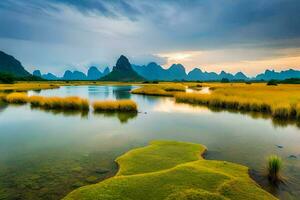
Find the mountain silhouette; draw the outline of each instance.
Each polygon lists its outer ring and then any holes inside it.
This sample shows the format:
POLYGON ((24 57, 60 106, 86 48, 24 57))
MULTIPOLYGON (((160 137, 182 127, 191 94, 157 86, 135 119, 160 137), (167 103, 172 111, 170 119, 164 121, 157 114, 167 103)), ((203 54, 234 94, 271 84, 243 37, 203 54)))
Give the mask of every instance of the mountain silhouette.
POLYGON ((146 79, 144 78, 135 71, 133 69, 128 59, 123 55, 121 55, 119 59, 118 59, 115 67, 113 67, 112 71, 108 74, 99 80, 108 81, 142 81, 146 79))
POLYGON ((218 74, 214 72, 204 72, 200 70, 202 69, 196 68, 192 70, 187 74, 183 65, 179 64, 175 64, 171 65, 168 69, 165 69, 159 65, 153 62, 152 62, 147 65, 140 66, 136 65, 132 65, 134 70, 139 74, 144 77, 148 80, 161 80, 172 81, 179 80, 200 81, 204 81, 221 80, 224 78, 226 78, 230 80, 248 80, 249 78, 241 72, 239 72, 234 75, 223 71, 219 74, 218 74))
POLYGON ((30 77, 31 75, 28 71, 27 72, 23 66, 22 66, 21 62, 16 59, 12 56, 7 54, 2 51, 0 51, 0 72, 5 73, 11 74, 12 75, 16 77, 30 77))
POLYGON ((64 76, 63 74, 62 80, 87 80, 87 76, 82 72, 78 71, 73 71, 73 72, 69 70, 67 70, 66 72, 65 70, 64 76))
POLYGON ((98 68, 94 66, 93 66, 89 68, 87 75, 87 79, 90 80, 96 80, 101 78, 102 77, 103 77, 102 71, 101 73, 98 68))
POLYGON ((168 75, 167 76, 167 71, 161 67, 161 66, 154 62, 150 62, 148 65, 144 66, 132 65, 133 69, 139 74, 144 77, 148 80, 164 80, 166 79, 168 75))
POLYGON ((33 73, 33 75, 38 77, 42 77, 41 71, 39 70, 34 70, 33 73))
POLYGON ((109 67, 106 67, 103 72, 103 74, 102 72, 103 76, 105 76, 110 73, 110 71, 109 67))
POLYGON ((269 80, 273 79, 278 80, 282 80, 292 78, 300 78, 300 71, 291 69, 283 71, 280 72, 277 72, 273 70, 267 70, 263 73, 262 74, 258 74, 255 79, 258 80, 269 80))
POLYGON ((173 64, 167 71, 167 75, 168 73, 166 80, 185 80, 187 77, 185 69, 183 65, 179 64, 173 64))
POLYGON ((43 79, 48 80, 59 80, 60 78, 51 73, 46 73, 48 74, 43 74, 42 77, 43 79))
POLYGON ((98 80, 125 81, 161 80, 172 81, 188 80, 191 81, 218 81, 223 79, 234 80, 263 80, 268 81, 273 79, 276 80, 283 80, 293 78, 300 78, 300 71, 292 69, 277 72, 274 70, 265 70, 265 72, 253 77, 248 77, 242 72, 238 72, 235 74, 228 73, 224 71, 218 74, 214 72, 203 72, 200 68, 195 68, 188 73, 186 73, 185 67, 180 64, 173 64, 167 69, 166 69, 154 62, 151 62, 147 65, 131 65, 126 57, 122 55, 118 60, 115 66, 111 72, 107 66, 102 73, 98 68, 93 66, 89 68, 87 75, 83 72, 66 70, 64 74, 61 78, 51 73, 42 74, 40 70, 36 70, 33 72, 33 76, 23 67, 20 61, 0 50, 0 73, 5 73, 17 77, 24 77, 28 80, 39 80, 34 78, 35 77, 40 77, 47 80, 98 80))

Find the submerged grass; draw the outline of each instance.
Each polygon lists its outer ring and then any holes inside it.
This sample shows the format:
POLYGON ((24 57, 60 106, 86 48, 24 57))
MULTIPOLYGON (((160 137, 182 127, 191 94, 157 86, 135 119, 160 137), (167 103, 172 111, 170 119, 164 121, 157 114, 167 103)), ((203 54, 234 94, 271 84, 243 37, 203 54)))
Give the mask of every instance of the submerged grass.
POLYGON ((89 200, 96 199, 109 200, 113 199, 126 200, 148 200, 153 199, 160 200, 205 199, 211 200, 240 199, 246 200, 259 199, 277 199, 270 194, 260 188, 248 175, 248 168, 244 166, 228 162, 221 161, 205 160, 200 156, 207 149, 199 144, 169 141, 154 141, 148 146, 132 150, 121 156, 116 160, 120 168, 116 176, 99 183, 93 185, 82 187, 72 192, 63 199, 68 200, 73 200, 78 199, 89 200))
POLYGON ((282 168, 282 159, 279 157, 275 155, 273 155, 269 157, 267 161, 268 163, 267 167, 269 180, 275 183, 281 180, 280 172, 282 168))
POLYGON ((214 108, 229 109, 240 111, 253 112, 257 112, 266 113, 271 115, 275 118, 282 119, 299 119, 300 113, 300 87, 297 85, 288 85, 273 87, 269 87, 265 85, 259 84, 253 84, 249 85, 243 84, 212 84, 208 86, 215 88, 210 94, 188 93, 177 93, 175 96, 177 102, 203 105, 214 108))
POLYGON ((134 101, 130 100, 106 100, 102 101, 95 101, 92 106, 93 106, 95 112, 101 112, 106 111, 112 112, 116 111, 127 112, 137 112, 137 105, 134 101))

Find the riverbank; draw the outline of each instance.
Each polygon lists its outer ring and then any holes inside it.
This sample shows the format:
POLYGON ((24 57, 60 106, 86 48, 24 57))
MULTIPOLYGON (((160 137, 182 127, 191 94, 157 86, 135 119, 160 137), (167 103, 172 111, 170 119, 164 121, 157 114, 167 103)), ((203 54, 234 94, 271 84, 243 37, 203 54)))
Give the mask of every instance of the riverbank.
POLYGON ((148 146, 132 150, 117 158, 116 161, 119 165, 119 170, 116 176, 99 183, 79 188, 72 192, 64 198, 65 200, 82 199, 166 199, 171 200, 180 199, 276 199, 272 195, 261 189, 249 176, 247 167, 229 162, 208 160, 203 159, 202 155, 206 149, 203 145, 191 143, 168 141, 153 141, 148 146))

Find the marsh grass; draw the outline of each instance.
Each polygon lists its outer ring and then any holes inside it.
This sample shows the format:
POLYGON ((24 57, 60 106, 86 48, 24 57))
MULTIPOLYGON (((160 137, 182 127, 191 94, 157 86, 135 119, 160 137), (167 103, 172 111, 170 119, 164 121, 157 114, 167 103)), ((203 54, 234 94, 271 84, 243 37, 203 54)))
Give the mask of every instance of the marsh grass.
POLYGON ((174 83, 170 84, 161 84, 157 86, 166 91, 184 91, 186 90, 186 86, 180 83, 174 83))
POLYGON ((169 83, 167 84, 150 85, 146 86, 132 90, 131 93, 136 94, 148 95, 155 96, 166 96, 170 97, 174 96, 175 93, 179 92, 183 92, 186 90, 186 86, 182 84, 178 83, 172 83, 174 84, 169 83))
POLYGON ((32 90, 50 89, 60 88, 58 87, 60 86, 56 84, 52 84, 49 82, 17 82, 19 83, 11 84, 0 84, 0 91, 9 90, 25 91, 32 90))
POLYGON ((282 160, 279 156, 273 155, 272 155, 268 157, 267 162, 267 168, 268 176, 269 180, 273 182, 273 183, 277 183, 282 180, 280 174, 280 172, 282 168, 282 164, 283 164, 282 160))
POLYGON ((103 101, 95 101, 92 105, 94 109, 95 112, 104 112, 102 111, 109 112, 114 112, 118 111, 125 112, 137 112, 137 105, 134 101, 130 100, 105 100, 103 101))
POLYGON ((89 103, 87 99, 85 99, 78 97, 50 97, 34 96, 30 96, 28 102, 34 107, 40 107, 46 109, 55 109, 60 110, 58 109, 65 110, 89 110, 89 103))
POLYGON ((176 101, 184 103, 208 106, 208 107, 213 108, 228 109, 245 112, 258 112, 268 114, 275 118, 283 120, 291 119, 293 120, 300 119, 300 108, 299 104, 300 100, 300 87, 297 85, 288 85, 273 87, 269 87, 265 85, 257 84, 245 85, 247 84, 231 84, 226 86, 226 84, 212 84, 207 86, 215 88, 210 94, 188 93, 177 93, 175 96, 176 101))
POLYGON ((168 92, 163 89, 160 88, 156 86, 146 86, 144 87, 138 88, 131 91, 132 94, 150 95, 153 96, 169 96, 169 97, 173 96, 173 93, 172 92, 168 92))
POLYGON ((5 96, 4 101, 8 102, 6 103, 17 104, 26 104, 28 100, 28 97, 26 93, 14 92, 15 93, 11 93, 5 96))
POLYGON ((5 93, 0 93, 0 101, 5 101, 7 94, 5 93))

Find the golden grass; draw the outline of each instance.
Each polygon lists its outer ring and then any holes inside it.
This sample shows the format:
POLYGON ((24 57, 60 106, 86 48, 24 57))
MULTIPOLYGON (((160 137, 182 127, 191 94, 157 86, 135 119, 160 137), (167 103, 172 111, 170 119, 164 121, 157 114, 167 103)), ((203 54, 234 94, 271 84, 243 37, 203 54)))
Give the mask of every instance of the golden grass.
POLYGON ((159 88, 161 87, 153 86, 146 86, 144 87, 138 88, 131 91, 132 94, 150 95, 153 96, 173 96, 173 92, 168 92, 163 89, 159 88))
POLYGON ((250 111, 266 113, 271 114, 275 118, 285 119, 296 118, 300 119, 300 105, 299 107, 300 99, 300 86, 296 85, 282 85, 274 87, 270 87, 263 84, 253 84, 249 85, 245 84, 207 84, 215 89, 210 94, 188 93, 177 93, 175 96, 177 102, 180 102, 192 104, 197 104, 204 105, 209 107, 225 109, 231 109, 241 111, 250 111))
POLYGON ((180 83, 170 83, 166 84, 160 84, 157 86, 166 91, 184 91, 186 90, 186 86, 180 83))
POLYGON ((72 110, 89 110, 89 103, 87 99, 85 99, 78 97, 48 97, 36 96, 33 96, 29 97, 29 102, 32 106, 37 107, 39 107, 47 109, 53 109, 72 110))
POLYGON ((0 93, 0 101, 5 101, 7 94, 5 93, 0 93))
POLYGON ((0 91, 6 90, 21 91, 33 90, 50 89, 59 88, 59 85, 55 83, 47 82, 18 82, 20 83, 10 84, 0 84, 0 91))
POLYGON ((166 83, 162 84, 150 85, 135 89, 131 91, 131 93, 136 94, 148 95, 155 96, 167 96, 171 97, 174 96, 175 93, 180 92, 184 92, 186 89, 185 85, 178 83, 172 83, 174 84, 169 83, 165 84, 166 83))
POLYGON ((300 119, 300 104, 299 102, 296 106, 296 116, 299 121, 300 119))
POLYGON ((111 111, 132 112, 137 112, 137 105, 134 101, 130 100, 106 100, 102 101, 98 101, 94 102, 92 106, 93 106, 95 112, 111 111))
POLYGON ((15 93, 11 93, 7 95, 4 99, 4 101, 8 102, 6 103, 17 104, 23 104, 27 103, 28 99, 28 97, 26 93, 22 93, 16 92, 15 93))

